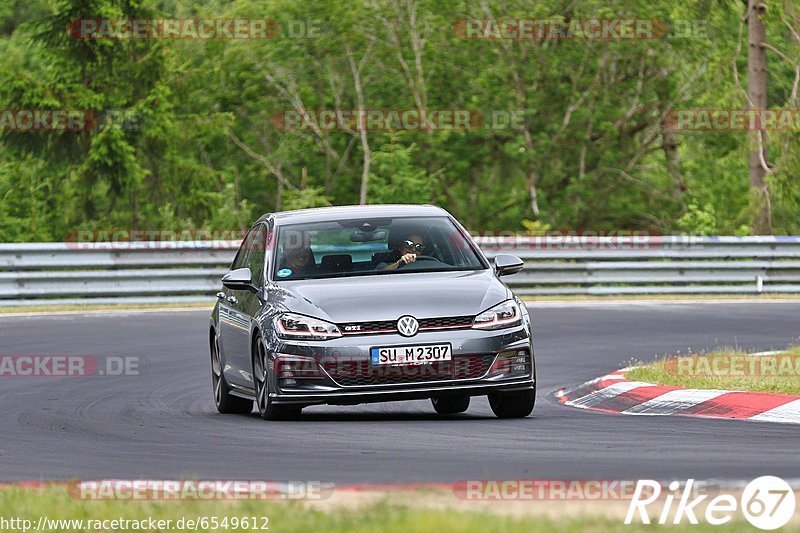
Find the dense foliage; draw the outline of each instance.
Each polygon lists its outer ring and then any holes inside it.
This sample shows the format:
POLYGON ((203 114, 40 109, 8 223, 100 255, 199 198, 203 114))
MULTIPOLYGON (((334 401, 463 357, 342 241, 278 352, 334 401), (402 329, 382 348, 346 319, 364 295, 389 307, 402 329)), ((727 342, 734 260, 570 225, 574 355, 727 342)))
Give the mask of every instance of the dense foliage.
MULTIPOLYGON (((240 228, 268 210, 366 202, 433 203, 445 206, 473 230, 536 228, 749 234, 752 207, 748 181, 748 134, 742 131, 670 133, 663 118, 677 109, 746 109, 747 49, 742 0, 587 0, 571 1, 491 0, 349 0, 50 0, 6 0, 0 4, 0 109, 95 109, 103 119, 90 131, 0 132, 0 241, 58 240, 79 229, 240 228), (188 40, 133 40, 77 39, 67 30, 76 18, 272 18, 281 32, 270 39, 188 40), (667 35, 653 39, 614 40, 465 39, 458 26, 461 19, 552 18, 656 19, 667 23, 667 35), (369 130, 365 135, 353 128, 286 130, 275 119, 297 109, 462 110, 481 112, 485 123, 472 129, 369 130), (515 117, 511 126, 491 128, 489 117, 515 117)), ((765 21, 769 43, 768 100, 771 109, 797 109, 800 62, 800 8, 795 0, 769 0, 765 21)), ((800 232, 800 131, 769 133, 769 182, 774 232, 783 234, 800 232)))

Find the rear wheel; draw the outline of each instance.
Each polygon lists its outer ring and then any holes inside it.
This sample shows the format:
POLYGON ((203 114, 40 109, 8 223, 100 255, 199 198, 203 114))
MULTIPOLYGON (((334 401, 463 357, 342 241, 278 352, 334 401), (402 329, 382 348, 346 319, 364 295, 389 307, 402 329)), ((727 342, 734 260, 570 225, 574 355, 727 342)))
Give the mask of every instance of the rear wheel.
POLYGON ((522 418, 528 416, 534 408, 536 392, 535 388, 529 390, 501 393, 493 393, 488 396, 491 409, 498 418, 522 418))
POLYGON ((212 382, 215 404, 219 413, 230 414, 246 414, 251 412, 253 408, 253 402, 249 400, 232 395, 223 372, 223 365, 219 349, 218 339, 214 336, 211 343, 211 354, 212 382))
POLYGON ((253 378, 255 387, 256 399, 256 403, 260 416, 265 420, 290 420, 299 418, 303 407, 285 406, 275 405, 271 400, 270 395, 272 379, 269 373, 269 369, 266 348, 260 336, 255 341, 253 360, 253 378))
POLYGON ((468 409, 470 402, 470 396, 454 396, 452 397, 434 397, 431 399, 434 410, 439 414, 448 415, 462 413, 468 409))

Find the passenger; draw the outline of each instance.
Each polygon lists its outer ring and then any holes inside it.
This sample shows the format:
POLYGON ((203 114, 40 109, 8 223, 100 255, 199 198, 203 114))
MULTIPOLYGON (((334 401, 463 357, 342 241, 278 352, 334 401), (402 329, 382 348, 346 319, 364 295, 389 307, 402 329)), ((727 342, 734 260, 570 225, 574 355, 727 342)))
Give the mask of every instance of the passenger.
POLYGON ((389 257, 388 260, 381 263, 377 266, 377 270, 395 270, 401 266, 415 262, 418 255, 424 255, 427 248, 421 235, 416 233, 412 233, 405 238, 400 240, 397 247, 389 257))

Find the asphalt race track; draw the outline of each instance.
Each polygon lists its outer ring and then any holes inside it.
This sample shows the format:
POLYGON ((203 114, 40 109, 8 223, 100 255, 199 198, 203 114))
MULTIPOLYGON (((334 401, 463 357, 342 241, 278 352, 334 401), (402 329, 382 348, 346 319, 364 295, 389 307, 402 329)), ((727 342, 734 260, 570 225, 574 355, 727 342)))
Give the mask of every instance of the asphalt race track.
POLYGON ((587 412, 554 404, 552 391, 620 368, 632 357, 647 359, 671 353, 727 346, 768 350, 799 342, 800 303, 630 303, 614 304, 538 304, 531 307, 535 329, 540 397, 533 415, 525 420, 495 420, 485 398, 475 398, 467 414, 444 419, 437 417, 428 401, 337 407, 310 407, 299 422, 264 422, 255 415, 219 415, 213 405, 206 331, 208 312, 118 313, 0 318, 0 355, 46 355, 138 356, 143 359, 141 375, 120 377, 0 377, 0 480, 200 477, 218 479, 316 480, 340 483, 450 481, 469 479, 748 479, 767 474, 800 479, 799 426, 675 417, 633 417, 587 412))

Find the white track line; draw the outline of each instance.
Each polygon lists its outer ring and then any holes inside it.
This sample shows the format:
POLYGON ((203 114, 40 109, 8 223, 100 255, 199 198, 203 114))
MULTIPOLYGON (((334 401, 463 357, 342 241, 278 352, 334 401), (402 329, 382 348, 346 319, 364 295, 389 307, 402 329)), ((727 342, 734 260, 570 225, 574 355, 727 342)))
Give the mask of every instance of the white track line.
POLYGON ((654 386, 654 384, 650 383, 634 381, 625 381, 620 383, 616 383, 604 388, 591 393, 582 397, 566 401, 565 404, 579 408, 589 408, 601 402, 629 391, 633 389, 641 387, 654 386))
POLYGON ((671 415, 688 408, 719 396, 728 392, 723 390, 706 390, 684 389, 676 389, 678 390, 669 391, 657 397, 632 407, 622 412, 622 414, 649 415, 653 416, 662 415, 671 415))
POLYGON ((760 414, 751 417, 750 420, 775 422, 780 423, 800 423, 800 399, 798 399, 760 414))

